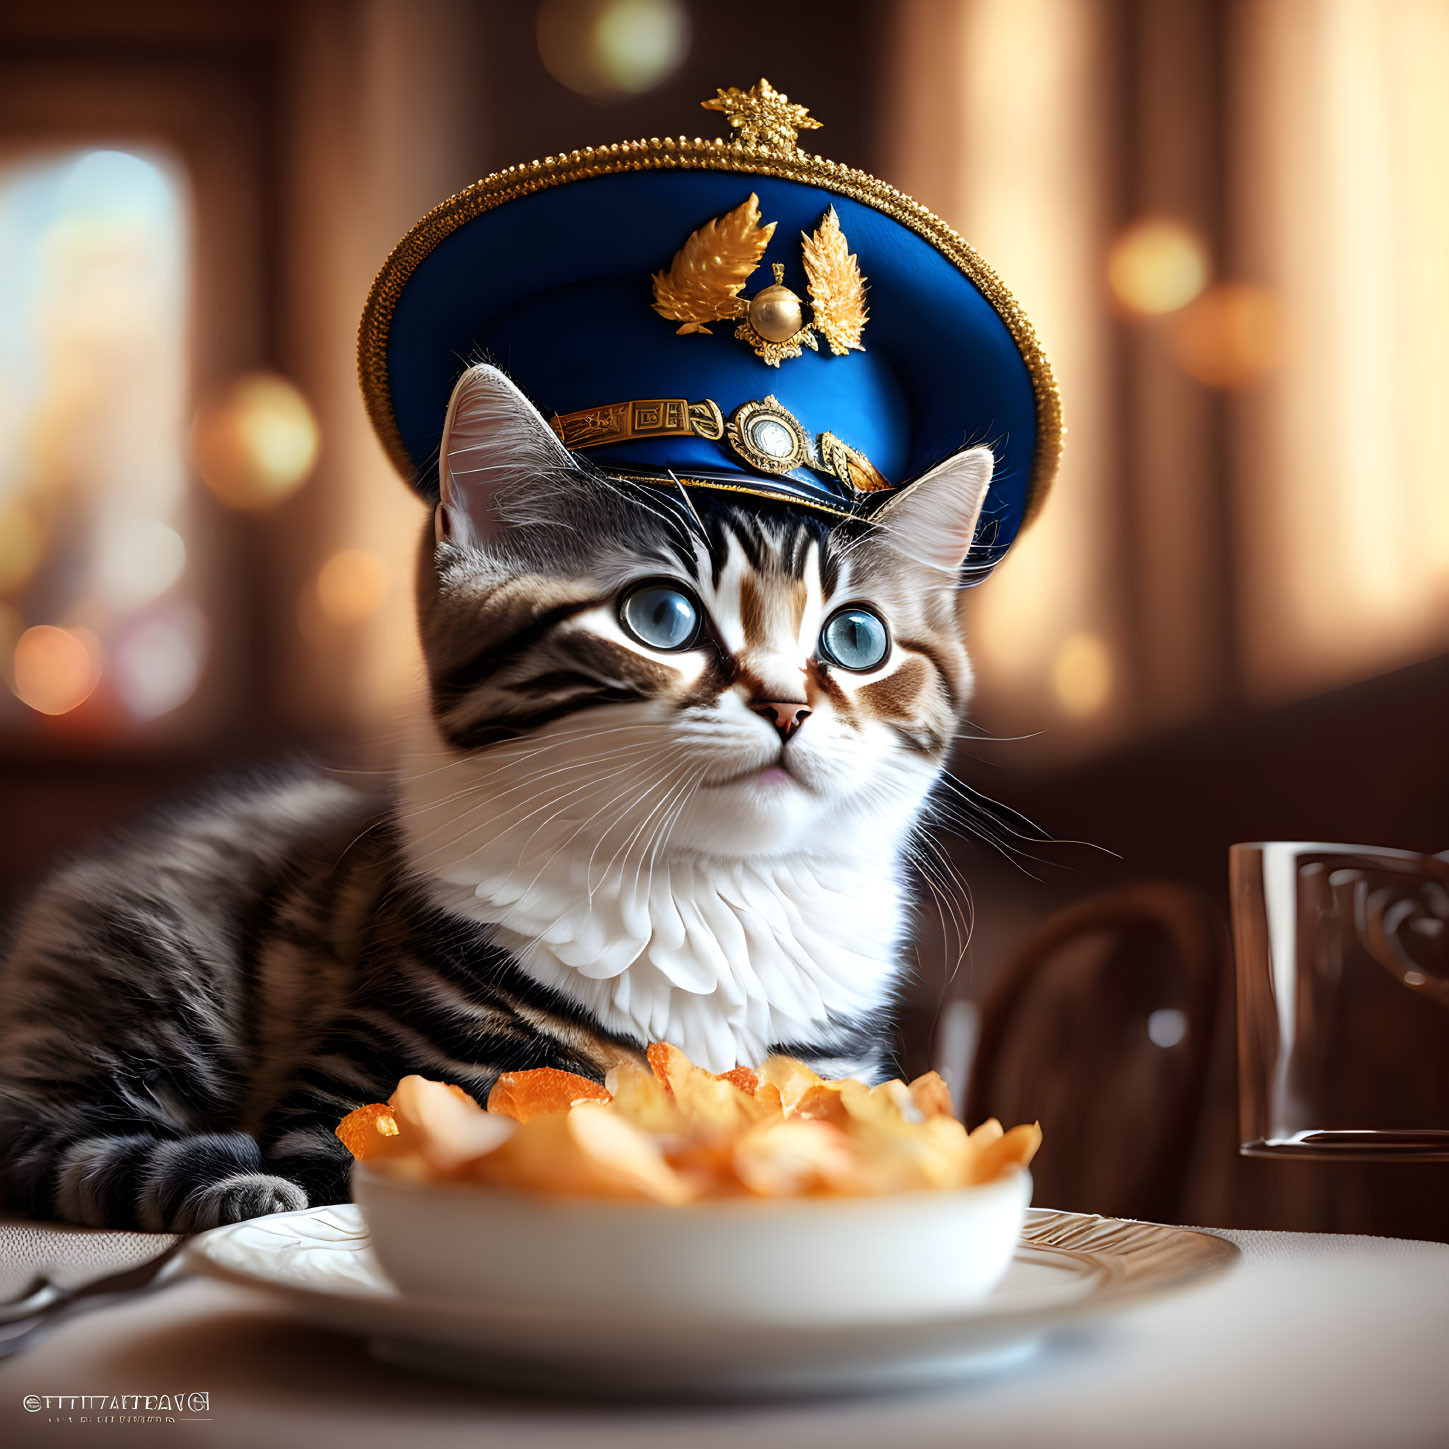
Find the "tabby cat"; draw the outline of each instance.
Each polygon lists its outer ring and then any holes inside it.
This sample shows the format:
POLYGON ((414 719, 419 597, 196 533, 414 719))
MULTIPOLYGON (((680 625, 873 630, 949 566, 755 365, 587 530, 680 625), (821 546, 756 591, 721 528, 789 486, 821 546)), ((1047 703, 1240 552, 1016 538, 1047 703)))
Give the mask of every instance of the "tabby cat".
POLYGON ((902 859, 944 762, 971 684, 957 586, 992 470, 988 448, 959 453, 906 489, 868 526, 730 494, 623 480, 579 464, 505 375, 482 363, 466 372, 452 398, 441 456, 441 498, 419 562, 418 615, 429 686, 385 799, 317 775, 256 780, 155 818, 103 853, 71 863, 46 884, 18 922, 0 976, 0 1196, 8 1210, 91 1225, 183 1231, 348 1197, 348 1157, 332 1130, 343 1115, 413 1072, 458 1083, 482 1100, 500 1071, 552 1065, 599 1079, 619 1057, 666 1038, 715 1071, 783 1049, 829 1074, 880 1077, 907 916, 902 859))

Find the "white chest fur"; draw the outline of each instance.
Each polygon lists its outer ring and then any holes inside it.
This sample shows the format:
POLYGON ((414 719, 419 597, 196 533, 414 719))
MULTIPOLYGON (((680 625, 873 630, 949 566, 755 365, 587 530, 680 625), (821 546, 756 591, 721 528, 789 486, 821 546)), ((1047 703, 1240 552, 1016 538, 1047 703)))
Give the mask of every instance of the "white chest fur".
POLYGON ((903 920, 899 892, 890 878, 862 890, 860 880, 835 875, 841 863, 720 861, 698 857, 658 860, 636 890, 624 871, 588 890, 586 859, 555 859, 542 875, 534 869, 490 871, 485 851, 433 874, 447 906, 496 926, 499 940, 531 975, 585 1007, 608 1029, 648 1040, 671 1040, 702 1066, 715 1071, 762 1060, 771 1044, 817 1039, 829 1016, 848 1017, 882 1006, 889 993, 903 920))
POLYGON ((587 1009, 609 1030, 647 1040, 669 1040, 712 1071, 761 1060, 772 1044, 818 1041, 830 1015, 848 1018, 883 1006, 891 993, 905 921, 895 841, 872 840, 868 851, 777 859, 733 859, 676 850, 646 860, 626 850, 605 864, 595 849, 557 828, 533 832, 526 843, 514 831, 452 827, 448 793, 405 786, 404 822, 412 865, 430 880, 441 905, 495 927, 497 938, 532 976, 587 1009))
POLYGON ((858 882, 821 880, 823 872, 811 862, 740 862, 694 858, 665 860, 654 867, 646 894, 594 892, 590 901, 580 878, 574 901, 535 911, 493 902, 484 912, 498 920, 508 944, 529 972, 586 1006, 608 1027, 652 1040, 671 1040, 709 1070, 722 1071, 738 1063, 759 1063, 772 1043, 812 1041, 832 1014, 847 1017, 881 1006, 888 992, 901 912, 882 891, 860 891, 858 882))

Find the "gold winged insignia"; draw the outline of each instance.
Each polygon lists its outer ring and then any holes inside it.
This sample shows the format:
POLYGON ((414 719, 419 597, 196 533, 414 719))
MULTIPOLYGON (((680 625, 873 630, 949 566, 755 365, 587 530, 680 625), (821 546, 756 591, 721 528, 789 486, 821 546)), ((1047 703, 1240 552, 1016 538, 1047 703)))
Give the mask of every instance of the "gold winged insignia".
POLYGON ((709 323, 731 320, 745 315, 748 303, 739 294, 753 272, 757 269, 775 229, 775 223, 761 224, 757 197, 752 193, 744 203, 695 230, 676 254, 669 271, 653 275, 654 309, 667 319, 680 322, 677 334, 710 333, 709 323))
POLYGON ((803 258, 812 305, 812 323, 822 333, 834 355, 843 356, 853 349, 864 350, 861 339, 868 315, 865 297, 865 283, 855 255, 851 253, 833 205, 826 213, 814 235, 803 238, 803 258))
POLYGON ((774 264, 774 283, 747 297, 742 291, 763 257, 777 223, 761 221, 757 196, 752 193, 744 203, 695 230, 677 253, 669 270, 653 275, 654 310, 667 319, 681 323, 678 334, 711 331, 707 324, 740 319, 734 333, 771 367, 800 354, 805 346, 818 351, 817 328, 837 357, 864 348, 861 339, 868 316, 865 300, 865 280, 843 234, 834 207, 827 211, 813 236, 802 233, 803 255, 812 312, 807 321, 803 300, 783 283, 784 265, 774 264))

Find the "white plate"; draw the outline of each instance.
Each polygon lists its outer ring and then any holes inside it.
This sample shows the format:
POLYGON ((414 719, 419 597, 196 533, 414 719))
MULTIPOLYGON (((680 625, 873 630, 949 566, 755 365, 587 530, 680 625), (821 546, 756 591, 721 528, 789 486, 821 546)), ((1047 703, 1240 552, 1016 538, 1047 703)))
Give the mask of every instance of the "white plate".
POLYGON ((1027 1356, 1047 1333, 1070 1322, 1142 1301, 1224 1269, 1239 1257, 1234 1245, 1210 1235, 1165 1226, 1032 1209, 1011 1269, 995 1290, 969 1311, 892 1323, 785 1327, 763 1320, 748 1331, 712 1332, 706 1308, 689 1317, 655 1312, 645 1283, 634 1298, 603 1312, 525 1310, 403 1295, 377 1266, 358 1208, 347 1205, 277 1215, 211 1230, 191 1241, 186 1254, 192 1269, 275 1294, 311 1322, 367 1338, 378 1357, 411 1367, 550 1394, 671 1395, 719 1397, 878 1390, 990 1370, 1027 1356))

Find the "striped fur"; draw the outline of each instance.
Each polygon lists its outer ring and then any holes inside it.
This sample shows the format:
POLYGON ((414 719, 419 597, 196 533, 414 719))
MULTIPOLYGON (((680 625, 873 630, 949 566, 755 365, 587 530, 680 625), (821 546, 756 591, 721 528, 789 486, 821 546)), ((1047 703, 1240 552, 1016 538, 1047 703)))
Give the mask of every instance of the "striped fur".
POLYGON ((499 1071, 551 1065, 599 1078, 625 1049, 559 996, 523 974, 480 926, 440 911, 401 862, 387 804, 333 784, 298 778, 248 783, 188 809, 159 816, 103 856, 75 863, 47 884, 22 921, 2 975, 5 1013, 0 1023, 0 1143, 4 1203, 12 1211, 100 1226, 185 1230, 346 1197, 348 1160, 332 1133, 341 1116, 363 1102, 382 1100, 409 1071, 450 1080, 483 1097, 499 1071))
POLYGON ((247 781, 145 823, 111 849, 59 871, 20 920, 0 973, 0 1198, 10 1210, 94 1225, 184 1230, 347 1197, 348 1158, 332 1132, 341 1116, 414 1072, 458 1083, 482 1100, 501 1071, 551 1065, 600 1079, 620 1057, 664 1037, 716 1070, 783 1048, 831 1074, 880 1075, 908 917, 901 861, 971 688, 954 581, 990 466, 911 490, 871 529, 579 471, 495 383, 486 426, 467 431, 469 397, 454 405, 438 526, 419 567, 419 616, 429 681, 390 795, 379 798, 306 774, 247 781), (696 648, 661 654, 631 639, 618 620, 620 591, 643 577, 675 580, 699 599, 707 624, 696 648), (841 604, 867 602, 889 621, 893 643, 879 668, 857 675, 830 665, 816 648, 822 622, 841 604), (809 714, 786 740, 757 707, 780 699, 809 714))

